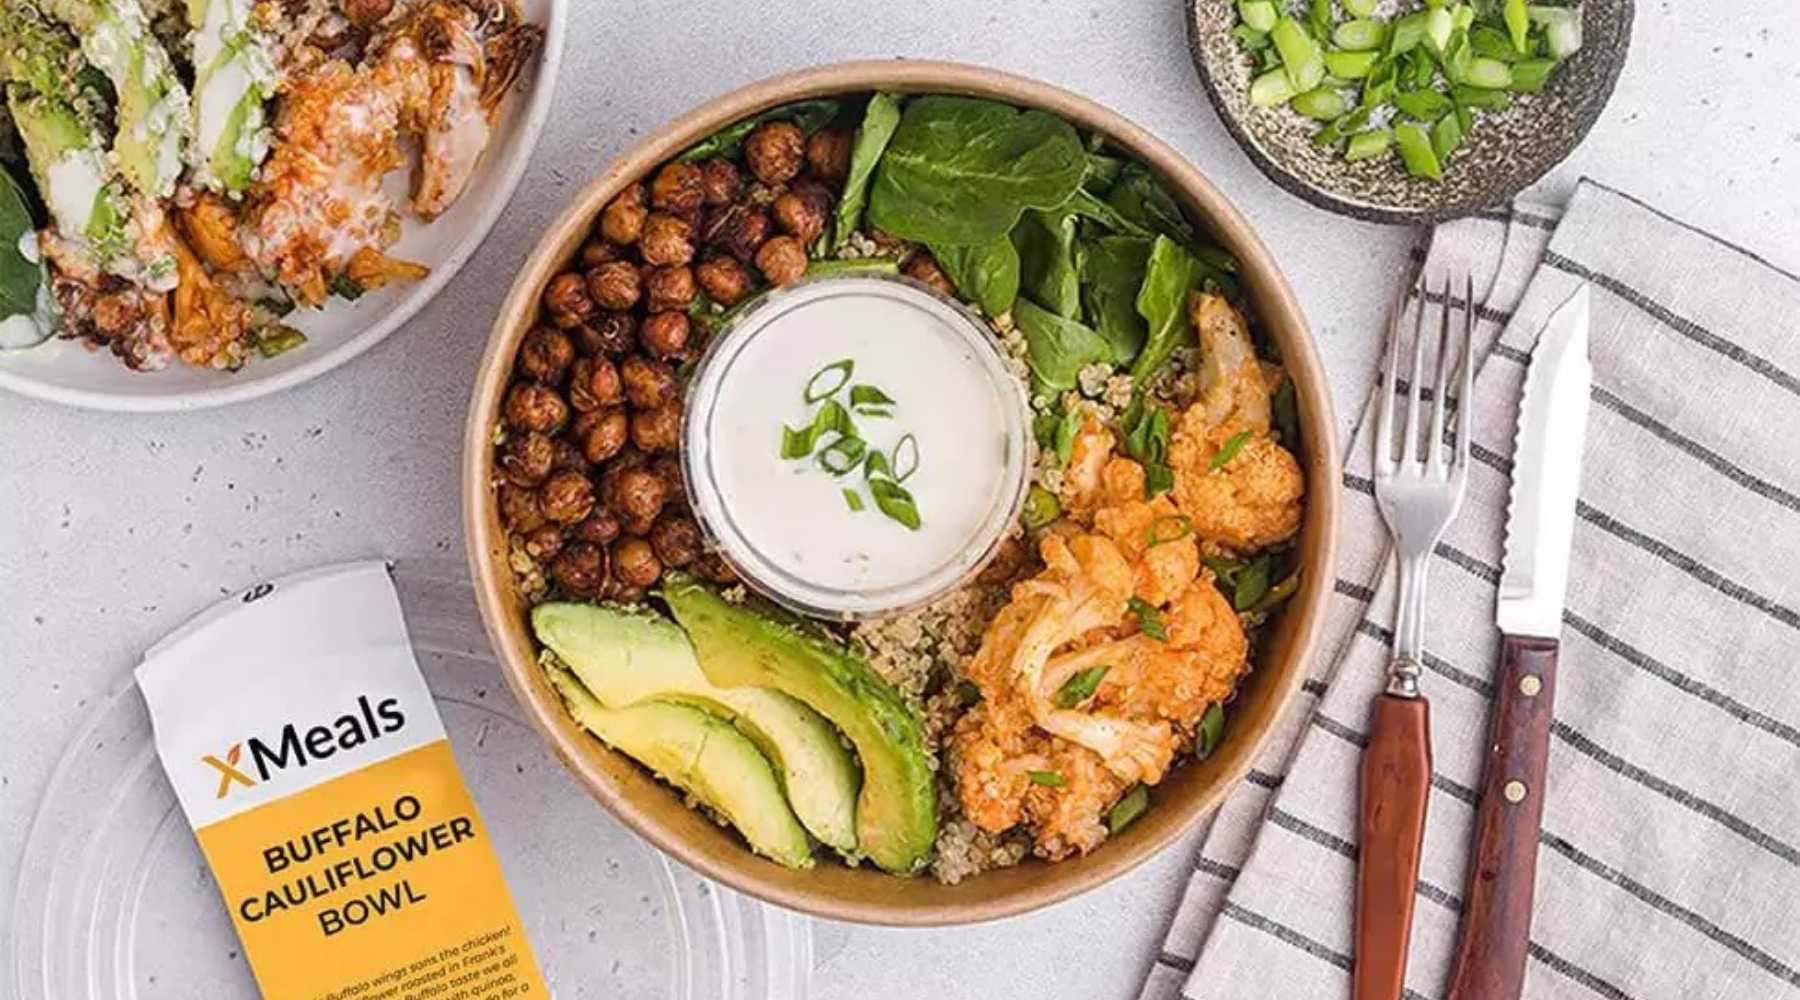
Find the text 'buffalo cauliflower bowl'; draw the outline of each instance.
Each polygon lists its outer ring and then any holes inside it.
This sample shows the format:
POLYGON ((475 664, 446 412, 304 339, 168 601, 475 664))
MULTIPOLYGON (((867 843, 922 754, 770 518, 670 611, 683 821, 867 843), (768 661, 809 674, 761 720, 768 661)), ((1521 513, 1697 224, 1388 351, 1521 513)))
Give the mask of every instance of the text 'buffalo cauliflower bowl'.
POLYGON ((470 543, 484 615, 515 690, 576 773, 627 823, 702 872, 777 902, 828 916, 893 923, 948 923, 1001 916, 1065 897, 1128 869, 1202 816, 1243 772, 1299 680, 1329 573, 1337 484, 1329 403, 1302 319, 1268 254, 1218 192, 1166 146, 1099 107, 1040 84, 963 66, 885 62, 830 67, 749 87, 674 123, 594 182, 543 242, 503 307, 470 414, 464 467, 470 543))

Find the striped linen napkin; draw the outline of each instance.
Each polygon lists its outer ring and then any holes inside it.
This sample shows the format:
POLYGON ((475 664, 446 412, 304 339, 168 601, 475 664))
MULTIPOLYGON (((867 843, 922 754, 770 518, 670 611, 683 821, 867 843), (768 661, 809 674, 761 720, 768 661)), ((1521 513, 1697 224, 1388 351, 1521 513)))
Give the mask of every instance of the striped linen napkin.
MULTIPOLYGON (((1435 283, 1447 268, 1476 268, 1479 309, 1471 475, 1467 500, 1431 567, 1423 688, 1431 703, 1435 763, 1407 984, 1409 1000, 1445 998, 1463 891, 1499 641, 1492 618, 1518 396, 1535 338, 1552 311, 1584 281, 1593 284, 1592 351, 1595 379, 1560 661, 1526 998, 1800 998, 1800 376, 1800 278, 1616 191, 1584 179, 1564 212, 1523 205, 1436 229, 1422 270, 1435 283)), ((1348 997, 1352 961, 1358 767, 1371 701, 1385 683, 1395 586, 1370 475, 1371 398, 1346 463, 1343 544, 1318 665, 1272 747, 1215 818, 1163 948, 1146 980, 1142 1000, 1348 997)))

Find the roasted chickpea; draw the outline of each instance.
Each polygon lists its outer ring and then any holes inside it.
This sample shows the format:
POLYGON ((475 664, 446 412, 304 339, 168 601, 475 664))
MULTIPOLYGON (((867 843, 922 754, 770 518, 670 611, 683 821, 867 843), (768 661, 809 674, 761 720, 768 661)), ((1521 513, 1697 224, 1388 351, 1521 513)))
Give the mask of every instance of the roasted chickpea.
POLYGON ((542 298, 543 304, 557 326, 567 328, 577 325, 593 313, 595 306, 588 294, 582 276, 572 271, 557 276, 548 283, 542 298))
POLYGON ((662 479, 665 487, 666 504, 671 505, 685 506, 687 502, 685 481, 680 458, 674 454, 664 454, 653 459, 646 467, 662 479))
POLYGON ((584 441, 588 435, 606 417, 606 411, 599 409, 592 409, 585 411, 578 411, 566 429, 562 439, 579 443, 584 441))
POLYGON ((750 290, 752 279, 748 271, 735 259, 730 257, 714 256, 701 263, 695 270, 696 281, 700 287, 714 302, 726 307, 736 305, 750 290))
POLYGON ((553 524, 546 524, 525 535, 523 539, 523 546, 527 554, 540 562, 552 559, 560 552, 566 541, 563 527, 553 524))
POLYGON ((694 163, 674 161, 663 166, 656 175, 650 186, 650 202, 653 208, 664 211, 687 212, 699 208, 706 200, 703 169, 694 163))
POLYGON ((628 607, 634 606, 642 603, 649 593, 649 587, 627 586, 619 583, 615 577, 611 582, 611 588, 608 594, 609 600, 616 604, 628 607))
POLYGON ((565 333, 550 327, 536 327, 523 338, 519 351, 517 365, 522 373, 541 382, 552 384, 559 382, 575 356, 574 344, 565 333))
POLYGON ((637 304, 642 294, 642 281, 638 268, 627 261, 614 261, 602 264, 588 272, 585 280, 587 293, 601 308, 614 311, 629 310, 637 304))
POLYGON ((608 578, 608 554, 602 547, 586 541, 576 541, 565 546, 550 565, 550 577, 567 592, 579 596, 592 596, 598 593, 608 578))
POLYGON ((576 331, 582 353, 595 356, 625 354, 636 346, 636 331, 637 321, 634 315, 626 312, 604 312, 576 331))
POLYGON ((613 244, 626 245, 636 243, 642 235, 648 213, 645 203, 645 189, 641 183, 634 183, 625 189, 608 204, 601 214, 600 233, 613 244))
POLYGON ((647 530, 661 512, 666 500, 666 491, 661 479, 646 468, 639 467, 627 470, 618 477, 617 502, 609 506, 619 514, 628 532, 640 534, 647 530), (634 531, 634 525, 642 525, 642 531, 634 531))
POLYGON ((639 339, 645 350, 665 359, 681 355, 688 345, 691 325, 687 313, 679 311, 657 312, 646 319, 640 329, 639 339))
POLYGON ((742 191, 742 182, 740 173, 735 164, 723 158, 708 159, 702 166, 705 203, 716 206, 727 205, 735 201, 742 191))
POLYGON ((592 359, 591 367, 586 380, 586 386, 589 392, 601 405, 610 406, 620 403, 623 399, 623 384, 616 364, 610 359, 603 356, 592 359))
POLYGON ((806 252, 801 242, 791 236, 778 236, 769 239, 756 254, 756 265, 768 282, 778 286, 790 284, 799 280, 804 274, 807 262, 806 252))
POLYGON ((682 411, 679 401, 671 400, 662 406, 653 409, 636 411, 632 416, 630 426, 632 443, 640 450, 648 453, 673 452, 678 448, 681 434, 682 411))
POLYGON ((584 456, 592 463, 601 463, 617 455, 628 441, 630 420, 622 407, 597 412, 599 418, 581 439, 584 456))
POLYGON ((555 454, 554 442, 547 435, 534 431, 528 431, 509 438, 502 450, 499 462, 500 470, 509 482, 524 487, 532 487, 542 482, 551 472, 555 454))
POLYGON ((574 537, 587 542, 603 545, 609 544, 621 534, 622 526, 617 515, 603 507, 597 507, 590 515, 571 529, 574 537))
POLYGON ((509 483, 502 483, 498 489, 497 500, 502 521, 511 531, 522 534, 532 531, 545 523, 536 491, 509 483))
POLYGON ((848 130, 827 128, 814 133, 806 142, 805 158, 813 173, 821 179, 834 184, 841 184, 847 177, 853 150, 854 135, 848 130))
POLYGON ((623 248, 604 239, 591 239, 582 246, 579 256, 583 267, 593 268, 605 263, 627 259, 623 248))
POLYGON ((595 501, 593 485, 588 477, 577 471, 570 470, 557 473, 548 479, 539 490, 539 505, 547 520, 563 524, 572 524, 586 518, 593 508, 595 501))
POLYGON ((568 418, 568 406, 555 390, 536 382, 522 382, 514 385, 508 393, 503 406, 504 422, 515 429, 552 433, 561 428, 568 418))
POLYGON ((805 137, 801 130, 791 122, 775 121, 758 125, 743 142, 743 149, 746 163, 754 176, 765 184, 778 185, 787 183, 799 172, 804 154, 805 137))
POLYGON ((652 409, 662 405, 674 397, 676 390, 676 381, 673 371, 665 364, 653 361, 641 355, 631 355, 624 360, 620 367, 625 393, 632 406, 641 409, 652 409))
POLYGON ((579 447, 566 437, 558 437, 553 442, 555 450, 552 466, 552 473, 567 471, 587 472, 590 466, 579 447))
POLYGON ((694 253, 695 224, 679 216, 660 212, 651 214, 645 223, 639 249, 645 263, 654 266, 662 266, 686 264, 692 260, 694 253))
POLYGON ((649 536, 652 547, 659 560, 667 567, 676 568, 687 566, 700 556, 704 550, 703 537, 698 526, 692 519, 685 517, 673 517, 665 515, 656 522, 649 536))
POLYGON ((728 562, 718 553, 709 551, 701 554, 693 564, 694 571, 708 580, 722 584, 731 584, 739 578, 728 562))
POLYGON ((749 263, 768 238, 771 228, 771 223, 767 213, 757 207, 732 211, 716 230, 717 244, 742 262, 749 263))
POLYGON ((907 261, 902 270, 905 275, 925 284, 938 294, 949 297, 954 297, 956 293, 954 284, 946 272, 930 253, 923 251, 916 253, 907 261))
POLYGON ((606 464, 599 478, 599 493, 601 506, 622 515, 623 509, 620 500, 621 489, 620 484, 626 473, 645 466, 648 457, 628 447, 606 464))
POLYGON ((772 207, 775 219, 780 228, 797 238, 803 244, 810 245, 824 229, 831 202, 831 194, 816 182, 800 182, 774 200, 772 207))
POLYGON ((672 310, 686 310, 694 300, 697 290, 694 272, 684 264, 652 269, 647 275, 644 283, 647 294, 647 309, 654 313, 672 310))
POLYGON ((652 545, 642 537, 628 536, 617 541, 612 548, 613 574, 625 587, 649 587, 661 577, 663 567, 652 545))

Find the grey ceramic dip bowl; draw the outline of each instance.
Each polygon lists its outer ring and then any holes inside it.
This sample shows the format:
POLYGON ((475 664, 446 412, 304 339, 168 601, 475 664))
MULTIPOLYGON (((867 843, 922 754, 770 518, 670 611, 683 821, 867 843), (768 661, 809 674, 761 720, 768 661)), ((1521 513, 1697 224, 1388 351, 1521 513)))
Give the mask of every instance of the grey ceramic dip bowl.
MULTIPOLYGON (((1320 125, 1283 107, 1253 108, 1247 95, 1254 75, 1253 59, 1232 32, 1238 23, 1236 4, 1227 0, 1187 0, 1187 20, 1191 55, 1210 99, 1228 130, 1262 171, 1284 189, 1330 211, 1383 223, 1429 223, 1460 217, 1503 204, 1546 174, 1580 144, 1608 101, 1625 62, 1634 14, 1634 0, 1583 0, 1583 44, 1540 93, 1519 95, 1508 110, 1483 113, 1445 168, 1442 181, 1414 178, 1389 156, 1356 163, 1344 161, 1341 150, 1317 145, 1312 138, 1320 125)), ((1420 6, 1409 0, 1384 0, 1378 15, 1420 6)))

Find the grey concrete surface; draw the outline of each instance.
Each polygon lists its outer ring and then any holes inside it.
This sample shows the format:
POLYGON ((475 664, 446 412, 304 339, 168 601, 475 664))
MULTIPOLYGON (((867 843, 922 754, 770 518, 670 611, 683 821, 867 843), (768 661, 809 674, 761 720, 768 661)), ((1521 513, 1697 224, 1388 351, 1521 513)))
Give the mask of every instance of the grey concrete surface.
MULTIPOLYGON (((93 414, 0 397, 0 499, 0 915, 9 912, 25 832, 53 762, 87 706, 124 682, 138 650, 224 591, 263 577, 357 556, 457 556, 461 550, 457 477, 459 432, 478 353, 500 296, 536 234, 580 184, 640 135, 700 100, 770 73, 850 57, 954 58, 1040 77, 1103 101, 1167 139, 1206 170, 1262 231, 1302 298, 1330 369, 1340 422, 1347 423, 1372 377, 1380 309, 1414 232, 1344 220, 1311 208, 1266 181, 1232 143, 1208 106, 1186 54, 1180 0, 910 0, 904 1, 570 0, 576 9, 551 121, 512 205, 465 271, 400 333, 349 366, 282 396, 213 412, 153 417, 93 414)), ((1742 0, 1640 0, 1635 45, 1615 98, 1585 145, 1540 186, 1553 199, 1589 173, 1800 272, 1800 67, 1790 50, 1800 35, 1800 5, 1742 0)), ((975 929, 928 932, 825 928, 815 994, 832 1000, 928 997, 1134 997, 1179 889, 1191 841, 1110 887, 1050 911, 975 929)))

